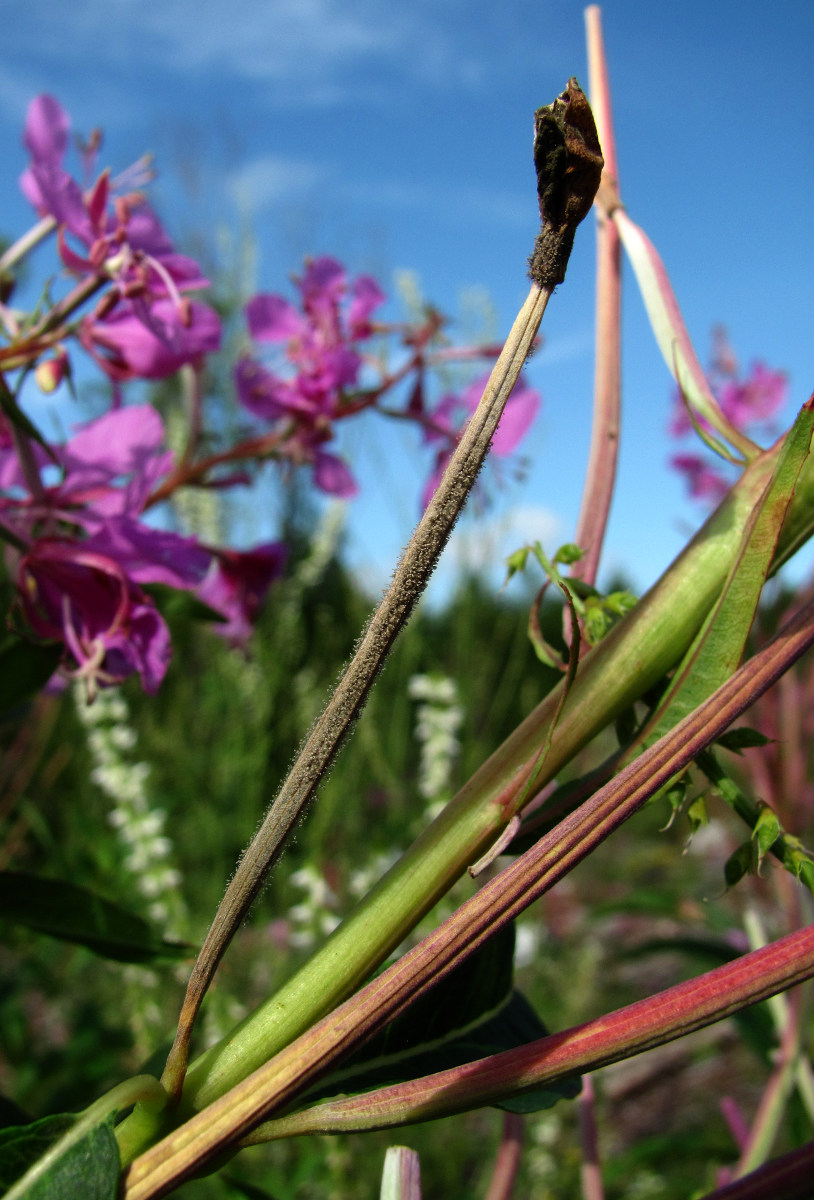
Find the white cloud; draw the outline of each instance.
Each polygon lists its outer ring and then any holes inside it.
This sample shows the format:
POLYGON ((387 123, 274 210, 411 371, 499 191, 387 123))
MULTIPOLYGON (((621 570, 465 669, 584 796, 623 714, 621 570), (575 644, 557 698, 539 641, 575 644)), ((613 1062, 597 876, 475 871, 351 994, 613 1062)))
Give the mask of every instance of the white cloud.
POLYGON ((326 169, 321 165, 312 161, 271 154, 265 154, 251 160, 230 175, 226 187, 231 197, 241 207, 245 205, 255 212, 270 204, 311 192, 326 176, 326 169))
POLYGON ((160 64, 178 76, 191 72, 211 72, 214 81, 241 78, 270 84, 269 103, 329 103, 341 96, 378 86, 369 79, 366 69, 374 64, 382 73, 382 83, 390 87, 397 78, 411 77, 441 87, 477 85, 483 71, 479 63, 456 50, 454 30, 431 5, 383 5, 377 0, 214 0, 73 0, 69 5, 63 0, 4 0, 8 61, 63 59, 66 54, 107 67, 112 73, 138 74, 139 63, 160 64))

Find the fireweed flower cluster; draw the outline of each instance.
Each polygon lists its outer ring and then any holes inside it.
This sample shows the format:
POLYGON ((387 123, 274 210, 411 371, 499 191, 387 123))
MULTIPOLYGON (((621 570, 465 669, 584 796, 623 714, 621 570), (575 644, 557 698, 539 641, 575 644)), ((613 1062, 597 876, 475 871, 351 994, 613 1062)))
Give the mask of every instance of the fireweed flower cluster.
MULTIPOLYGON (((29 106, 23 137, 29 160, 19 182, 39 221, 1 256, 0 389, 4 401, 0 427, 0 537, 5 542, 7 567, 17 589, 18 630, 62 645, 61 673, 81 679, 88 699, 136 672, 148 693, 158 689, 171 656, 170 634, 150 590, 161 586, 192 591, 222 618, 219 631, 235 645, 246 642, 270 584, 285 568, 286 548, 274 541, 243 551, 219 548, 147 523, 146 511, 186 486, 225 488, 251 482, 251 464, 272 458, 283 464, 308 467, 319 490, 345 500, 358 492, 357 480, 333 446, 339 421, 369 409, 414 422, 436 455, 427 501, 480 396, 480 381, 431 405, 427 401, 427 371, 454 359, 494 358, 500 347, 455 348, 441 342, 442 317, 430 308, 413 324, 387 325, 373 319, 386 296, 368 274, 350 278, 338 260, 325 256, 309 260, 296 282, 298 304, 269 292, 254 296, 245 307, 248 330, 255 345, 274 356, 270 363, 252 353, 240 357, 233 374, 241 409, 267 428, 200 457, 204 360, 221 346, 221 323, 215 311, 196 296, 209 284, 195 261, 177 252, 141 190, 150 176, 143 161, 116 178, 97 165, 101 136, 80 145, 81 181, 66 168, 71 120, 55 98, 41 94, 29 106), (53 392, 72 375, 72 353, 87 352, 112 383, 113 404, 109 412, 80 428, 62 445, 49 445, 20 409, 21 394, 32 377, 43 391, 53 392), (129 380, 156 381, 179 372, 192 381, 188 434, 178 457, 167 451, 162 420, 150 404, 125 405, 122 388, 129 380), (66 290, 55 300, 60 281, 51 280, 33 313, 11 308, 15 268, 36 245, 54 234, 66 290), (398 365, 392 369, 370 347, 395 335, 399 340, 398 365), (383 400, 401 388, 403 406, 386 408, 383 400)), ((510 401, 494 442, 496 455, 513 453, 539 407, 538 395, 522 385, 510 401)))
MULTIPOLYGON (((219 348, 221 334, 220 321, 212 309, 187 295, 209 285, 194 261, 178 253, 140 192, 117 193, 105 169, 86 192, 62 165, 68 145, 69 118, 53 96, 37 96, 29 108, 23 138, 32 160, 20 180, 23 192, 42 218, 51 218, 56 225, 61 261, 87 293, 106 288, 93 314, 82 318, 78 330, 79 341, 111 378, 117 381, 134 378, 159 379, 174 373, 179 367, 219 348)), ((122 182, 143 178, 143 171, 131 171, 122 182)), ((94 151, 85 154, 86 172, 93 166, 94 151)))
POLYGON ((279 295, 259 294, 246 305, 247 329, 256 343, 283 346, 282 373, 274 373, 251 356, 240 358, 234 371, 238 398, 247 410, 263 420, 282 420, 287 430, 279 452, 295 463, 309 463, 313 468, 313 481, 320 490, 345 499, 357 494, 358 486, 346 463, 323 447, 334 435, 334 423, 353 409, 352 392, 357 386, 363 361, 358 345, 372 336, 371 314, 386 298, 372 277, 361 275, 349 284, 344 268, 334 258, 322 257, 309 262, 302 277, 294 280, 300 294, 302 312, 279 295))
MULTIPOLYGON (((783 372, 772 370, 760 361, 753 362, 747 377, 741 378, 738 363, 724 330, 718 327, 713 332, 713 351, 707 376, 713 392, 726 418, 735 426, 745 432, 771 434, 773 430, 773 420, 785 402, 788 389, 787 377, 783 372)), ((729 489, 731 482, 722 469, 721 460, 692 451, 671 456, 670 464, 685 477, 691 496, 715 505, 729 489)), ((680 438, 694 432, 692 421, 680 394, 676 394, 669 425, 670 436, 680 438)), ((701 418, 701 426, 708 428, 701 418)))
POLYGON ((63 670, 83 680, 88 697, 136 672, 149 693, 158 689, 170 657, 169 631, 147 589, 154 584, 196 591, 223 619, 221 630, 232 642, 245 641, 269 584, 284 569, 285 548, 274 542, 243 552, 216 549, 143 522, 154 491, 174 469, 174 457, 165 449, 162 419, 150 405, 123 406, 117 390, 111 411, 77 430, 65 445, 48 446, 16 406, 28 373, 49 393, 70 374, 70 340, 87 351, 118 388, 126 379, 161 380, 185 366, 199 370, 206 355, 218 349, 222 330, 215 310, 189 296, 208 285, 196 262, 178 253, 140 192, 124 190, 146 180, 142 164, 113 182, 107 169, 93 178, 100 139, 83 148, 84 188, 65 168, 70 121, 56 100, 45 94, 30 104, 22 139, 31 157, 19 183, 41 221, 2 256, 5 270, 11 270, 38 241, 55 232, 61 265, 75 284, 48 310, 26 315, 1 304, 0 321, 8 343, 0 349, 0 368, 20 371, 14 386, 2 381, 6 402, 0 430, 0 533, 6 543, 7 566, 18 587, 18 611, 36 637, 64 644, 63 670), (90 314, 81 311, 90 301, 96 305, 90 314))
MULTIPOLYGON (((407 326, 387 325, 372 318, 387 298, 371 276, 361 275, 350 281, 340 262, 326 256, 308 261, 303 276, 293 279, 301 300, 299 309, 278 294, 261 294, 250 300, 245 312, 249 332, 256 344, 276 347, 275 361, 269 367, 254 354, 242 356, 235 369, 236 393, 245 409, 276 428, 275 455, 294 464, 309 464, 315 485, 322 491, 345 500, 357 494, 358 484, 346 462, 324 447, 335 438, 337 422, 370 408, 414 422, 422 430, 422 441, 436 452, 432 472, 423 495, 423 507, 428 503, 479 400, 487 377, 479 378, 459 393, 445 393, 434 408, 427 405, 426 370, 458 358, 495 357, 500 347, 464 348, 435 347, 444 320, 429 308, 422 323, 407 326), (404 359, 397 371, 378 373, 372 355, 365 356, 364 349, 374 335, 400 334, 404 359), (383 406, 383 397, 401 383, 406 383, 407 404, 397 410, 383 406)), ((540 406, 539 394, 522 384, 510 399, 492 446, 494 456, 511 456, 527 432, 540 406)))

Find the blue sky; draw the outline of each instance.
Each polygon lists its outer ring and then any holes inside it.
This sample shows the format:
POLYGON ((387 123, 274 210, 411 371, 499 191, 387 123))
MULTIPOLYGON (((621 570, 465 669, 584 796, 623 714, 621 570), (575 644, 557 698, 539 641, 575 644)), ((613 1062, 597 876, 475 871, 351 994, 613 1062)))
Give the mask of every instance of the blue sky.
MULTIPOLYGON (((249 226, 256 238, 252 282, 261 290, 282 291, 305 254, 332 253, 354 272, 372 271, 392 295, 397 272, 415 271, 425 296, 453 317, 492 310, 495 334, 505 333, 527 289, 524 266, 538 225, 530 137, 534 109, 552 100, 573 73, 587 87, 582 3, 519 0, 501 5, 473 0, 189 0, 3 0, 5 54, 0 69, 0 148, 7 167, 2 230, 15 235, 30 218, 15 183, 24 162, 19 135, 27 103, 36 92, 51 91, 70 112, 76 129, 105 128, 108 156, 119 169, 150 148, 157 156, 156 205, 178 239, 204 228, 210 244, 223 246, 249 226)), ((790 373, 789 418, 814 388, 812 310, 814 7, 809 1, 665 0, 659 4, 619 0, 603 6, 623 200, 661 252, 703 362, 714 323, 725 323, 744 366, 757 357, 790 373)), ((507 550, 535 535, 550 549, 572 535, 587 452, 592 378, 594 235, 590 218, 580 230, 566 281, 552 301, 544 323, 545 343, 528 370, 543 396, 543 410, 524 448, 534 461, 524 483, 502 492, 485 525, 464 521, 445 572, 477 542, 507 550)), ((629 271, 625 296, 624 417, 619 487, 607 544, 606 569, 624 567, 642 589, 665 567, 700 516, 667 466, 670 381, 647 327, 629 271)), ((372 579, 383 582, 414 521, 425 465, 412 440, 369 422, 346 443, 364 488, 349 514, 349 555, 372 579)), ((256 535, 273 536, 273 518, 256 535)))

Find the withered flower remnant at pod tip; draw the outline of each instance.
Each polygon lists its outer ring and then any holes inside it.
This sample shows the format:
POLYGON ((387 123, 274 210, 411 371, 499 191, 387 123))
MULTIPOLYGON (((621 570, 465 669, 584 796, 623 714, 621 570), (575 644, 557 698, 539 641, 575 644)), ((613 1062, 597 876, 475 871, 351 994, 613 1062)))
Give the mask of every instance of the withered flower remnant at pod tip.
POLYGON ((542 227, 529 261, 529 277, 542 288, 551 288, 563 282, 577 226, 589 212, 600 183, 604 163, 592 112, 586 96, 573 76, 553 103, 536 110, 533 150, 542 227))

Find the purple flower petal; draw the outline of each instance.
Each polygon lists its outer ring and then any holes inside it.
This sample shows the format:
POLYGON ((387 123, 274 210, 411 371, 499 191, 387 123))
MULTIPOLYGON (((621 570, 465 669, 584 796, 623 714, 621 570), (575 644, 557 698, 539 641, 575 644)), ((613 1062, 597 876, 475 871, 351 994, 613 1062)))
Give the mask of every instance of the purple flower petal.
POLYGON ((257 546, 247 551, 223 551, 218 554, 209 573, 197 592, 199 598, 226 618, 226 622, 213 626, 216 632, 225 637, 232 645, 242 645, 248 640, 266 594, 273 581, 282 574, 288 556, 284 544, 275 542, 257 546))
POLYGON ((357 494, 359 489, 356 481, 349 468, 340 458, 322 450, 316 450, 314 461, 314 482, 324 492, 345 499, 351 498, 357 494))
POLYGON ((190 321, 185 325, 177 307, 170 298, 160 298, 150 305, 151 329, 146 326, 129 303, 121 303, 103 320, 87 320, 83 322, 81 332, 83 344, 92 352, 101 366, 115 378, 161 379, 175 373, 181 366, 194 361, 202 355, 215 352, 220 347, 221 323, 213 309, 194 301, 189 307, 190 321))
POLYGON ((49 94, 40 94, 29 103, 24 129, 23 140, 25 146, 36 161, 48 162, 60 165, 67 146, 70 127, 70 119, 57 100, 49 94))
POLYGON ((272 343, 284 342, 300 335, 304 328, 303 318, 292 305, 281 296, 272 294, 258 294, 246 304, 245 313, 250 334, 256 341, 272 343))
POLYGON ((181 589, 196 588, 205 577, 212 561, 210 552, 201 547, 195 539, 164 530, 158 530, 126 517, 108 521, 101 525, 84 544, 89 550, 102 555, 119 564, 131 579, 138 583, 158 583, 181 589))
POLYGON ((369 319, 371 313, 387 299, 372 276, 360 275, 354 282, 352 288, 352 299, 348 310, 347 319, 351 337, 356 338, 369 337, 371 330, 369 319))
POLYGON ((157 411, 150 405, 137 405, 112 410, 79 429, 62 451, 61 457, 72 483, 82 484, 109 481, 121 475, 128 475, 141 469, 160 449, 164 436, 163 422, 157 411))

